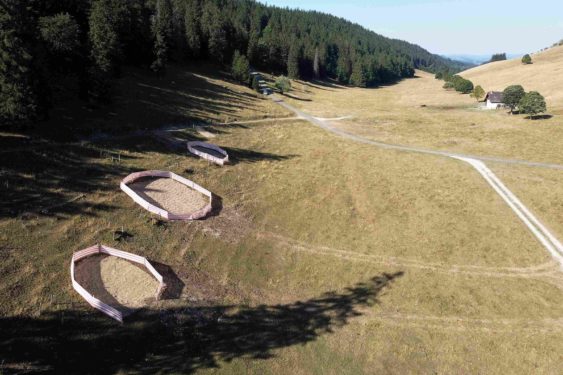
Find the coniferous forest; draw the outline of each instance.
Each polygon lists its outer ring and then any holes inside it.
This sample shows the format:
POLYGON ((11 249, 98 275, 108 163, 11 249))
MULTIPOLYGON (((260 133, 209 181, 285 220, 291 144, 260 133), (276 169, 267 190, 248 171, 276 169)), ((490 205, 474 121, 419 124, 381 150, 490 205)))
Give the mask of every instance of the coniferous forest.
POLYGON ((363 87, 371 87, 414 76, 414 69, 457 72, 467 66, 430 53, 417 45, 384 37, 343 19, 316 12, 285 9, 263 5, 251 0, 3 0, 0 4, 0 124, 28 124, 47 117, 55 93, 54 84, 71 80, 78 96, 85 100, 102 104, 110 100, 112 81, 118 78, 124 65, 143 66, 157 74, 165 74, 168 63, 207 61, 225 67, 230 66, 234 56, 245 56, 252 68, 300 79, 333 78, 343 83, 363 87))

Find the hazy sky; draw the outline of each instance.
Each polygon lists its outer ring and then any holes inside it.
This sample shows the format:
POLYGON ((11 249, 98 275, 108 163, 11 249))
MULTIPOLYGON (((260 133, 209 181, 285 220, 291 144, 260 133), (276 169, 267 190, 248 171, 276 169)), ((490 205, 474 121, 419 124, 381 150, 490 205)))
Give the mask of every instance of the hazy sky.
POLYGON ((431 0, 259 0, 260 2, 282 7, 299 8, 309 10, 316 10, 345 18, 385 36, 401 39, 418 44, 434 53, 447 54, 491 54, 495 52, 520 53, 525 52, 534 52, 563 39, 563 0, 431 0))

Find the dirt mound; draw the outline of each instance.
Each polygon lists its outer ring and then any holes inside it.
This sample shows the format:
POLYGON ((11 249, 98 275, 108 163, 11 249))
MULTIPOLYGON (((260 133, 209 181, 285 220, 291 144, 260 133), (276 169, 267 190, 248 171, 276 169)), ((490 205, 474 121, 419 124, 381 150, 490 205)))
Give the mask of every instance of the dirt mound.
POLYGON ((203 208, 207 205, 209 200, 206 196, 191 188, 170 178, 154 178, 150 177, 140 179, 128 185, 134 191, 142 198, 150 203, 171 213, 176 214, 183 214, 197 211, 203 208))
POLYGON ((93 255, 77 262, 75 270, 75 278, 79 284, 95 297, 101 301, 111 306, 121 310, 125 307, 132 309, 143 307, 154 301, 156 292, 160 284, 153 276, 140 266, 119 257, 104 255, 93 255))

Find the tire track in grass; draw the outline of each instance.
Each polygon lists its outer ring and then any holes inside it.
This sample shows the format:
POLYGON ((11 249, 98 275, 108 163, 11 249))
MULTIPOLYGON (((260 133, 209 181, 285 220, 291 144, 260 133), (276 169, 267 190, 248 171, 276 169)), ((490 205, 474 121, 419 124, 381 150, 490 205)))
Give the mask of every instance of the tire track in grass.
POLYGON ((457 331, 478 330, 488 332, 512 332, 516 331, 534 333, 548 333, 563 332, 563 319, 559 319, 547 318, 534 320, 524 319, 506 319, 500 318, 494 319, 485 319, 471 318, 456 316, 439 316, 398 313, 388 313, 384 312, 370 314, 364 317, 369 321, 380 321, 386 324, 402 327, 428 329, 452 331, 457 331))
POLYGON ((314 255, 330 256, 350 261, 367 263, 388 266, 410 268, 424 270, 446 274, 458 274, 476 276, 482 276, 496 278, 512 278, 541 279, 563 290, 563 277, 558 270, 557 262, 548 262, 527 267, 496 267, 473 265, 445 265, 440 263, 430 262, 422 262, 417 260, 406 258, 381 256, 359 253, 346 250, 336 249, 324 246, 316 246, 308 244, 277 234, 270 232, 259 232, 256 237, 261 238, 273 239, 277 246, 294 251, 306 253, 314 255))
MULTIPOLYGON (((315 256, 332 256, 342 260, 387 266, 425 270, 435 273, 452 274, 497 278, 514 278, 539 280, 555 286, 563 291, 563 278, 558 270, 558 265, 554 261, 528 267, 494 267, 470 265, 453 265, 449 266, 437 263, 422 262, 406 258, 386 257, 364 254, 322 246, 314 246, 271 232, 259 232, 256 237, 274 240, 279 247, 287 250, 305 253, 315 256)), ((451 331, 460 331, 477 330, 487 332, 510 332, 515 331, 535 333, 544 333, 563 332, 563 318, 547 318, 534 320, 526 319, 491 318, 470 318, 462 316, 441 316, 392 312, 378 312, 372 311, 364 315, 365 322, 379 321, 385 324, 399 327, 429 329, 451 331)))

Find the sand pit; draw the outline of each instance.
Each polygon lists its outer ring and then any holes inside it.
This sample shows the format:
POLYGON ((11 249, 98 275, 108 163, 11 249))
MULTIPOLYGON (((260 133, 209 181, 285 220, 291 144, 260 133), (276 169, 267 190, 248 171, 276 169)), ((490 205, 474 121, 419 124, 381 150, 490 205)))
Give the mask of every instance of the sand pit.
POLYGON ((195 190, 170 178, 160 178, 146 177, 129 184, 129 187, 141 197, 154 205, 174 214, 178 214, 197 211, 205 207, 208 202, 207 197, 195 190))
POLYGON ((102 245, 95 245, 74 253, 72 258, 70 270, 73 288, 92 306, 118 321, 123 322, 123 317, 133 312, 137 309, 148 305, 152 302, 159 299, 166 288, 163 277, 146 258, 102 245))
POLYGON ((205 217, 212 210, 212 193, 191 181, 177 175, 171 172, 163 171, 145 171, 131 174, 124 179, 121 184, 121 189, 130 196, 133 200, 146 209, 163 217, 170 220, 192 220, 205 217))
POLYGON ((155 295, 159 286, 159 282, 149 273, 142 267, 122 258, 101 254, 88 257, 76 263, 75 270, 75 280, 95 297, 104 303, 120 310, 124 307, 132 309, 143 307, 155 300, 155 295))
POLYGON ((210 161, 219 165, 223 165, 229 162, 229 157, 226 151, 215 145, 210 143, 196 141, 192 141, 187 143, 187 145, 189 152, 202 158, 206 160, 210 161))

